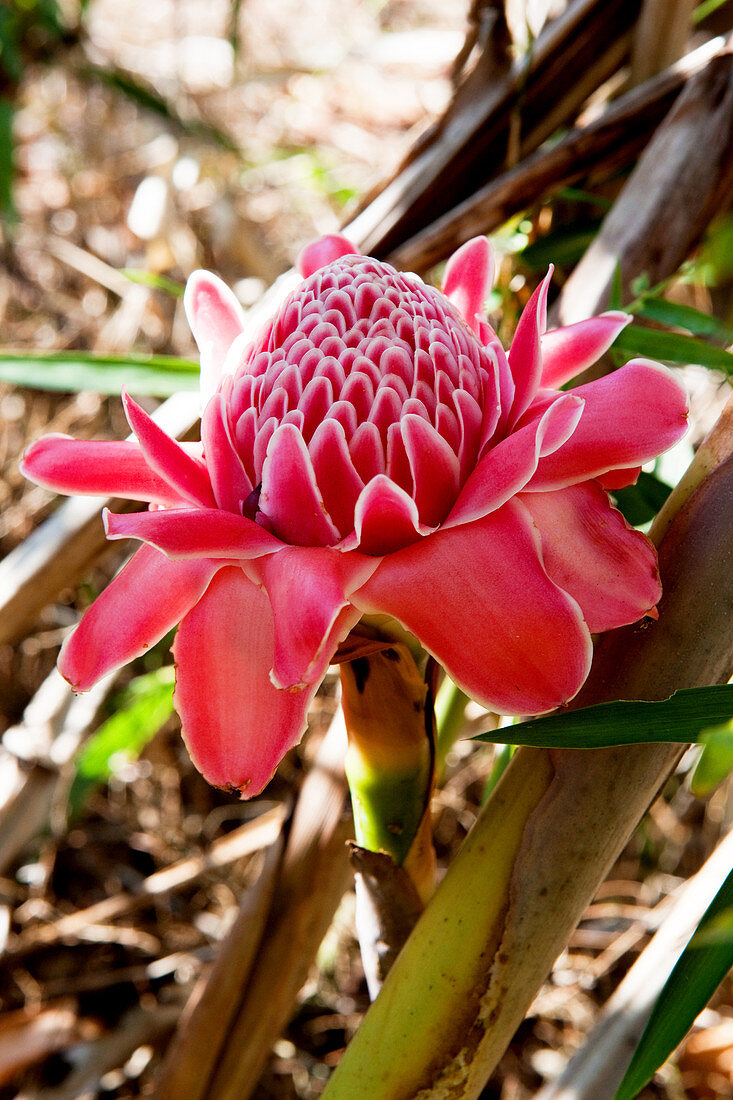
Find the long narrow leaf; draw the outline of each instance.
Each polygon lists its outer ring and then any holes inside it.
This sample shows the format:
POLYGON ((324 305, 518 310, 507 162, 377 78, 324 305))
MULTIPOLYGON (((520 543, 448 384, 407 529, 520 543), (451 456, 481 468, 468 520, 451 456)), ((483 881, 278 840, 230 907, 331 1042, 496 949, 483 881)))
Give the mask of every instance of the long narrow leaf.
POLYGON ((613 345, 613 349, 621 351, 628 355, 646 356, 673 363, 696 364, 733 374, 733 355, 722 348, 707 343, 694 337, 656 330, 635 325, 629 325, 619 334, 613 345))
POLYGON ((733 331, 716 317, 688 306, 656 297, 642 297, 637 307, 630 307, 630 311, 648 319, 674 327, 684 328, 695 335, 717 339, 727 344, 733 343, 733 331))
POLYGON ((118 271, 126 278, 133 283, 162 291, 176 298, 182 298, 185 290, 185 286, 162 275, 142 269, 122 268, 118 271))
POLYGON ((0 98, 0 217, 9 218, 14 214, 13 199, 13 185, 15 166, 13 134, 13 127, 15 111, 14 105, 7 98, 0 98))
POLYGON ((625 1075, 615 1096, 615 1100, 633 1100, 659 1067, 671 1054, 689 1029, 733 964, 733 935, 718 933, 728 923, 733 904, 733 871, 731 871, 704 915, 696 932, 675 966, 660 994, 625 1075))
POLYGON ((199 365, 193 361, 169 356, 149 356, 130 353, 124 356, 103 356, 85 352, 33 353, 0 351, 0 381, 31 388, 56 391, 75 392, 86 390, 106 394, 119 394, 123 386, 133 393, 165 397, 184 390, 197 391, 199 384, 199 365))
POLYGON ((479 735, 473 739, 496 744, 513 744, 538 747, 597 748, 617 745, 661 742, 676 743, 696 742, 704 730, 728 720, 733 716, 733 684, 683 690, 662 701, 617 701, 572 711, 560 712, 479 735))
POLYGON ((704 747, 690 781, 690 788, 695 797, 706 797, 733 770, 733 720, 707 730, 699 737, 704 747))

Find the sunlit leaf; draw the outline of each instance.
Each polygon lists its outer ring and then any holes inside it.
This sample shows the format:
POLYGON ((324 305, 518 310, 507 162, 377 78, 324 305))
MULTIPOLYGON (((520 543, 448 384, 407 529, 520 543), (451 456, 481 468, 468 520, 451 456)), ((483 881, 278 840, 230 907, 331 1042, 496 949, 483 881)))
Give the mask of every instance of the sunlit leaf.
POLYGON ((177 298, 182 298, 186 287, 162 275, 140 269, 124 268, 119 270, 121 274, 131 282, 154 289, 160 290, 177 298))
POLYGON ((619 335, 612 347, 628 355, 649 357, 673 363, 696 364, 733 374, 733 355, 722 348, 707 343, 694 337, 632 325, 626 327, 619 335))
POLYGON ((629 307, 630 311, 645 318, 673 327, 684 328, 694 335, 716 339, 727 344, 733 343, 733 331, 716 317, 687 305, 671 302, 663 298, 646 296, 637 305, 629 307))
POLYGON ((642 471, 636 484, 612 492, 617 507, 632 526, 640 526, 650 521, 658 512, 671 492, 671 487, 665 482, 648 473, 642 471))
POLYGON ((168 356, 149 356, 130 353, 124 356, 106 356, 83 352, 33 353, 0 351, 0 381, 31 388, 67 392, 92 391, 104 394, 120 394, 123 385, 132 393, 165 397, 184 390, 196 391, 199 386, 199 365, 194 361, 168 356))
POLYGON ((615 1096, 615 1100, 633 1100, 678 1045, 733 964, 733 938, 730 934, 730 920, 733 904, 733 871, 731 871, 704 915, 696 932, 671 973, 656 1003, 630 1064, 615 1096))
POLYGON ((516 748, 515 744, 504 744, 496 749, 491 771, 486 781, 481 800, 481 804, 485 805, 488 801, 511 760, 516 748))
POLYGON ((597 748, 625 744, 662 742, 675 743, 696 742, 705 729, 733 718, 733 684, 682 690, 662 701, 617 701, 572 711, 563 711, 479 735, 473 739, 496 744, 513 744, 540 747, 597 748))
POLYGON ((704 747, 691 778, 689 787, 696 797, 706 797, 733 769, 733 721, 704 731, 699 740, 704 747))
POLYGON ((700 23, 729 0, 702 0, 695 9, 692 14, 692 19, 695 24, 700 23))
POLYGON ((704 928, 699 928, 689 947, 693 948, 701 948, 699 947, 733 944, 733 905, 719 913, 707 923, 704 928))

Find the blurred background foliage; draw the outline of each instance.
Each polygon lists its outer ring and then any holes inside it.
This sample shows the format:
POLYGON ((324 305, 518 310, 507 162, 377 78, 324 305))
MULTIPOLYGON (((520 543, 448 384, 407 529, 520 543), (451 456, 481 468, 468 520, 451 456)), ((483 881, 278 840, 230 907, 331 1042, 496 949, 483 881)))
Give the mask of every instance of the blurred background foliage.
MULTIPOLYGON (((451 67, 469 33, 481 45, 492 5, 456 0, 233 0, 6 0, 0 6, 0 332, 0 556, 13 553, 58 506, 51 494, 23 482, 16 465, 24 446, 45 429, 98 438, 119 438, 128 432, 117 395, 123 381, 153 409, 160 397, 197 387, 197 356, 181 310, 181 287, 195 266, 217 269, 248 307, 291 262, 306 239, 338 229, 369 191, 392 173, 411 144, 439 118, 460 81, 451 67)), ((0 1060, 0 1097, 149 1096, 172 1021, 233 922, 240 897, 259 872, 256 852, 218 869, 211 866, 146 907, 138 902, 150 876, 195 853, 205 864, 214 843, 293 795, 313 753, 308 743, 288 757, 264 799, 246 806, 202 783, 180 743, 166 642, 124 672, 64 757, 22 716, 50 673, 62 638, 121 563, 125 551, 116 546, 75 584, 71 578, 17 644, 0 643, 0 826, 0 940, 10 962, 0 979, 0 1034, 11 1036, 7 1061, 0 1060), (111 896, 128 915, 63 932, 62 920, 111 896), (104 1061, 99 1036, 130 1039, 118 1061, 104 1061), (28 798, 20 841, 11 812, 20 787, 28 798)), ((614 867, 485 1092, 486 1099, 523 1100, 555 1077, 662 919, 658 910, 702 862, 733 822, 730 722, 716 722, 686 756, 614 867)), ((733 215, 722 209, 693 256, 658 285, 641 271, 626 296, 617 288, 612 304, 635 317, 611 351, 614 366, 637 354, 661 359, 682 370, 693 400, 694 436, 615 496, 629 522, 644 528, 657 512, 730 392, 733 303, 733 215)), ((506 343, 521 309, 551 261, 556 294, 601 227, 629 173, 625 170, 558 189, 491 232, 498 256, 498 279, 487 308, 506 343)), ((317 1096, 368 1003, 352 927, 353 895, 347 894, 319 955, 321 966, 302 991, 293 1022, 276 1043, 256 1098, 317 1096)), ((509 758, 511 747, 462 741, 448 753, 445 782, 436 799, 434 828, 442 865, 456 851, 509 758)), ((650 1098, 710 1100, 733 1096, 733 1066, 712 1042, 703 1052, 685 1045, 642 1094, 650 1098)), ((694 1034, 731 1034, 733 991, 727 979, 694 1034)), ((695 35, 730 31, 731 1, 707 0, 696 8, 695 35)), ((313 743, 328 724, 336 705, 333 676, 313 709, 313 743)), ((465 733, 484 733, 496 720, 462 699, 465 733)), ((729 929, 718 924, 716 933, 730 950, 729 929)))

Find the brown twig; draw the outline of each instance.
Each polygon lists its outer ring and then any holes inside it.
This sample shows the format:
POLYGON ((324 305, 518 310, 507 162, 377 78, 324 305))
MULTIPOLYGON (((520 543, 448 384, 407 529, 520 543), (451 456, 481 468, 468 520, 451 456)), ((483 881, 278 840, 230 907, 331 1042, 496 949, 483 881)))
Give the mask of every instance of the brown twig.
POLYGON ((245 916, 238 920, 196 1005, 186 1015, 159 1077, 155 1100, 245 1100, 255 1088, 274 1041, 279 1036, 350 877, 346 841, 354 826, 344 814, 346 786, 343 768, 345 733, 339 710, 299 794, 284 854, 272 887, 269 911, 258 896, 254 900, 256 927, 245 916), (219 997, 216 985, 232 966, 236 972, 236 981, 227 982, 225 994, 219 997), (210 1011, 212 997, 218 1008, 215 1014, 210 1011))
POLYGON ((571 121, 585 100, 620 66, 628 50, 631 30, 638 13, 637 4, 624 0, 573 0, 559 17, 548 23, 528 54, 514 64, 505 78, 497 80, 494 66, 478 63, 459 89, 443 118, 412 150, 394 177, 380 186, 379 194, 368 196, 368 204, 346 228, 365 251, 379 255, 391 252, 416 232, 461 201, 505 167, 511 132, 521 129, 520 155, 528 155, 563 122, 571 121))
POLYGON ((89 939, 92 929, 118 917, 132 913, 175 891, 191 884, 208 871, 223 867, 275 843, 285 818, 285 807, 276 807, 214 841, 204 853, 183 859, 152 874, 143 880, 135 893, 120 893, 81 910, 64 916, 50 924, 31 928, 18 936, 8 944, 8 953, 15 957, 29 953, 42 946, 70 939, 89 939))
POLYGON ((568 324, 592 315, 606 307, 618 264, 625 297, 630 297, 630 282, 645 271, 653 285, 675 272, 698 242, 714 215, 725 207, 733 194, 733 53, 729 47, 691 79, 645 151, 598 234, 565 285, 556 310, 560 324, 568 324))
POLYGON ((596 176, 618 170, 632 163, 668 110, 687 80, 709 64, 720 53, 721 39, 701 47, 676 65, 616 100, 593 123, 573 129, 558 143, 523 159, 517 166, 502 174, 391 253, 388 259, 398 268, 423 272, 473 236, 491 232, 513 215, 540 201, 558 188, 581 179, 592 170, 596 176))

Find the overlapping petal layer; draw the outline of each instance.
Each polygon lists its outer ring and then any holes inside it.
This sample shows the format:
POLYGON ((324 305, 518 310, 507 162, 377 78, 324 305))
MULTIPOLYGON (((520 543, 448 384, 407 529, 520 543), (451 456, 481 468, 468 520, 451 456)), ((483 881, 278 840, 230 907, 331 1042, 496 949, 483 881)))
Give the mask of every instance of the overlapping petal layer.
POLYGON ((384 559, 373 576, 353 597, 363 612, 388 612, 414 633, 466 692, 486 705, 508 714, 528 714, 549 710, 575 695, 588 673, 591 654, 590 634, 577 603, 548 577, 540 557, 537 532, 527 511, 518 501, 509 501, 502 508, 471 524, 440 532, 384 559))
POLYGON ((610 507, 607 496, 594 481, 550 492, 522 494, 519 498, 530 514, 540 534, 543 563, 553 582, 572 596, 580 606, 589 629, 593 632, 605 631, 635 621, 655 606, 661 595, 661 587, 654 548, 646 537, 632 528, 618 511, 610 507))
POLYGON ((535 292, 521 319, 508 357, 482 313, 494 270, 491 249, 483 238, 467 242, 447 264, 444 294, 359 252, 338 234, 304 248, 298 262, 303 279, 253 341, 233 294, 214 275, 195 273, 184 301, 202 357, 202 444, 178 444, 125 394, 125 409, 137 442, 86 444, 53 435, 30 448, 23 466, 29 477, 61 491, 98 492, 150 502, 150 511, 104 517, 109 538, 137 538, 146 543, 87 614, 64 648, 60 667, 81 690, 105 671, 141 653, 178 622, 176 702, 193 760, 213 783, 257 793, 305 726, 308 705, 336 650, 363 613, 390 615, 412 632, 470 694, 500 711, 523 714, 545 711, 570 699, 583 682, 590 660, 590 634, 651 614, 660 592, 654 549, 613 510, 605 489, 631 483, 642 464, 675 442, 685 429, 685 397, 669 373, 643 359, 565 394, 558 389, 607 350, 629 317, 619 312, 546 333, 549 275, 535 292))
POLYGON ((142 546, 95 601, 63 645, 59 659, 59 670, 76 691, 85 691, 108 672, 140 656, 172 629, 201 598, 219 564, 204 557, 185 562, 172 561, 154 547, 142 546))
POLYGON ((236 790, 249 797, 260 792, 289 748, 299 741, 306 726, 307 712, 317 684, 296 692, 277 690, 268 677, 274 656, 274 620, 268 597, 236 567, 225 567, 217 573, 205 594, 181 621, 173 649, 177 667, 174 702, 181 718, 183 735, 194 763, 211 784, 236 790))
POLYGON ((650 460, 677 441, 686 429, 687 405, 686 396, 668 370, 651 361, 638 359, 630 362, 612 374, 578 387, 572 392, 586 402, 583 415, 576 430, 563 447, 542 459, 528 487, 534 491, 548 491, 600 476, 612 470, 636 467, 650 460))
POLYGON ((48 434, 34 443, 21 464, 21 471, 39 484, 61 493, 104 495, 173 506, 185 503, 184 498, 148 465, 138 444, 134 442, 105 442, 79 441, 60 434, 48 434))

